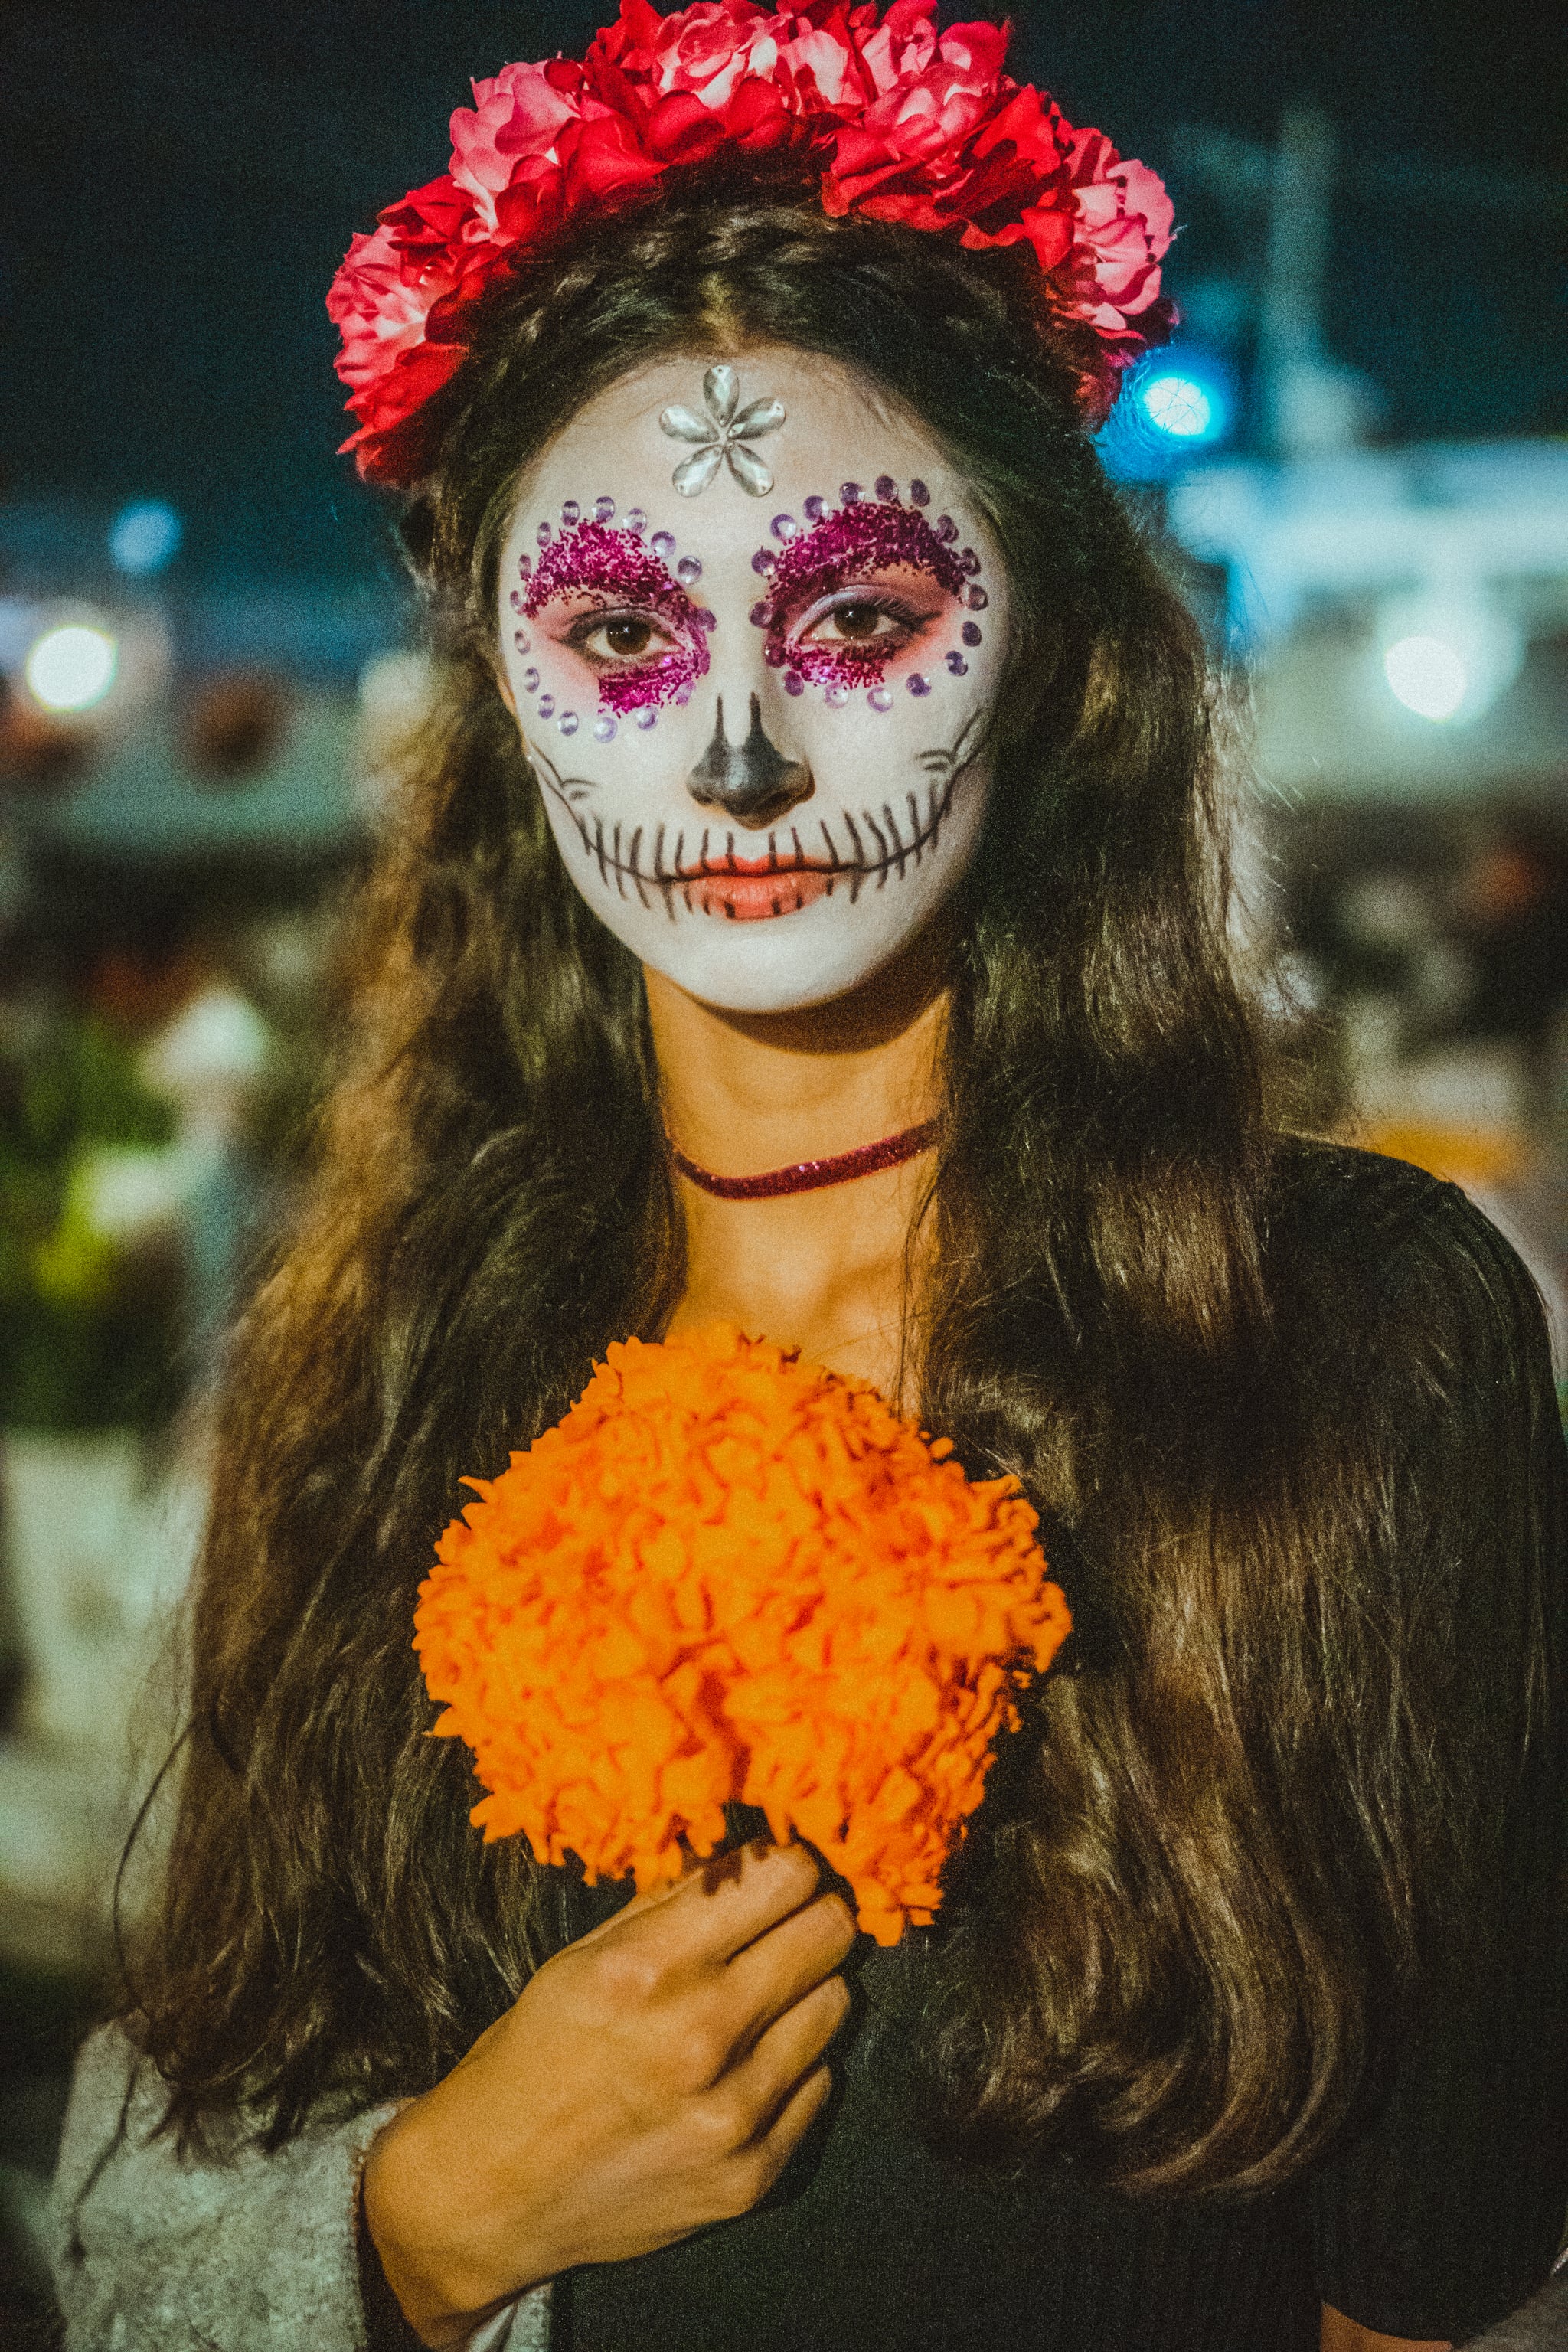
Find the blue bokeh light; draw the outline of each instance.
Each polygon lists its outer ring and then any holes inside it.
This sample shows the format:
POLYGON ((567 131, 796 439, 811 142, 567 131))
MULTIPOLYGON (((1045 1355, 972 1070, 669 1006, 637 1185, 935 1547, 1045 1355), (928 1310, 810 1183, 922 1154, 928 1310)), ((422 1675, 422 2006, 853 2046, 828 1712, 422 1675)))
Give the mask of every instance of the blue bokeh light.
POLYGON ((1174 373, 1164 373, 1149 377, 1139 389, 1138 396, 1146 417, 1160 431, 1184 440, 1208 441, 1216 437, 1219 428, 1216 403, 1207 390, 1193 377, 1174 373))
POLYGON ((1113 478, 1127 480, 1160 480, 1222 444, 1231 431, 1236 404, 1230 372, 1211 352, 1185 345, 1151 355, 1129 373, 1116 407, 1096 441, 1103 461, 1113 478))
POLYGON ((116 517, 108 534, 110 557, 119 571, 135 577, 147 577, 163 570, 177 552, 184 534, 181 520, 174 509, 163 500, 151 499, 130 502, 116 517))

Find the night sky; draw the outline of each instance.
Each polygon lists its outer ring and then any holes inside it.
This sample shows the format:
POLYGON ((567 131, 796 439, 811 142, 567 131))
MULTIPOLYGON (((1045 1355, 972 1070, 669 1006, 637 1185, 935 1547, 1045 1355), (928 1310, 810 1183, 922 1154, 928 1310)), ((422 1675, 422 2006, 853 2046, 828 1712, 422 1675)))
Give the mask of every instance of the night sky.
MULTIPOLYGON (((0 238, 0 497, 13 511, 70 500, 88 515, 136 495, 169 498, 186 517, 188 576, 336 578, 381 562, 377 512, 332 453, 341 432, 323 292, 352 231, 447 161, 447 119, 471 75, 584 43, 602 11, 579 0, 5 0, 0 20, 0 150, 5 156, 0 238)), ((1170 276, 1176 295, 1244 294, 1262 255, 1262 219, 1186 169, 1191 125, 1267 142, 1289 102, 1310 98, 1334 116, 1343 151, 1327 319, 1330 349, 1378 379, 1396 438, 1563 429, 1563 124, 1562 50, 1549 45, 1552 10, 1514 0, 1370 0, 1316 12, 1268 0, 1126 0, 1093 5, 1016 10, 1014 68, 1165 173, 1184 227, 1170 276)))

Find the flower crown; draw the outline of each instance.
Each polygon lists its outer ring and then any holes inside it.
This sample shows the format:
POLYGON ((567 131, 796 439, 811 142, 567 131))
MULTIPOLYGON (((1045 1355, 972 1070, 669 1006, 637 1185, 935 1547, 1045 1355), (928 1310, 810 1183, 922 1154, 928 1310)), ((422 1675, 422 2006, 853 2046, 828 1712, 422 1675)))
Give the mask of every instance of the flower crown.
POLYGON ((747 155, 791 150, 819 167, 821 204, 834 218, 852 212, 951 235, 970 249, 1028 243, 1037 257, 1050 312, 1094 331, 1100 357, 1083 380, 1081 404, 1093 423, 1110 411, 1121 370, 1169 332, 1174 313, 1159 290, 1173 213, 1162 181, 1142 163, 1123 160, 1100 131, 1070 127, 1050 98, 1003 72, 1009 30, 983 21, 936 31, 932 0, 892 0, 888 8, 824 0, 768 11, 752 0, 703 0, 664 17, 646 0, 621 0, 619 18, 595 37, 584 59, 511 64, 473 86, 475 106, 453 113, 451 168, 383 213, 374 233, 355 236, 326 304, 343 341, 336 364, 359 427, 347 443, 366 478, 405 484, 427 463, 416 415, 461 366, 475 304, 522 257, 578 215, 618 204, 727 146, 747 155))

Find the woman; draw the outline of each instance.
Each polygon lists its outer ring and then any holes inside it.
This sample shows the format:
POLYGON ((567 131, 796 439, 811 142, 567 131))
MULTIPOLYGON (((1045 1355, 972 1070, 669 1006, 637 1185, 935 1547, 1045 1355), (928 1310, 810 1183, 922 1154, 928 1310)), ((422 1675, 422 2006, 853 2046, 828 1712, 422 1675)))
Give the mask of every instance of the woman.
POLYGON ((1227 944, 1209 696, 1195 628, 1103 478, 1088 433, 1160 313, 1168 206, 1153 177, 1006 80, 994 27, 932 32, 926 0, 771 16, 739 0, 665 19, 633 0, 582 63, 510 68, 454 119, 454 169, 357 242, 335 293, 366 471, 410 488, 406 535, 441 635, 448 689, 370 881, 359 942, 356 1043, 327 1114, 315 1196, 237 1339, 195 1621, 195 1696, 166 1896, 125 2017, 84 2059, 61 2172, 61 2283, 76 2344, 572 2343, 574 2352, 921 2344, 1218 2352, 1447 2344, 1514 2307, 1548 2272, 1568 2197, 1568 2018, 1560 1928, 1563 1470, 1538 1305, 1508 1247, 1461 1197, 1407 1169, 1275 1132, 1227 944), (720 1316, 870 1379, 1037 1501, 1077 1630, 995 1773, 933 1929, 862 1958, 845 1907, 800 1850, 759 1849, 627 1908, 471 1832, 465 1758, 438 1740, 408 1643, 415 1591, 462 1476, 556 1422, 610 1340, 720 1316))

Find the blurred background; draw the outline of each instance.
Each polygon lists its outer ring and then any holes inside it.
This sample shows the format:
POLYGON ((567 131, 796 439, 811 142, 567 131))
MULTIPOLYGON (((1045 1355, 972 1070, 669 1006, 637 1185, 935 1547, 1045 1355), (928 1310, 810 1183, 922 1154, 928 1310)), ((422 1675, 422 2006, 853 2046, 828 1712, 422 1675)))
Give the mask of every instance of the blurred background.
MULTIPOLYGON (((446 120, 471 76, 586 41, 598 7, 468 0, 6 0, 0 42, 0 2343, 52 2340, 37 2233, 75 2040, 113 1979, 110 1896, 125 1824, 178 1719, 167 1640, 202 1516, 202 1451, 192 1415, 255 1233, 285 1204, 318 1069, 337 907, 373 824, 386 751, 419 707, 423 675, 386 512, 332 453, 342 433, 323 293, 352 231, 447 163, 446 120)), ((1139 372, 1103 440, 1107 462, 1168 543, 1241 699, 1247 950, 1283 1036, 1293 1116, 1417 1160, 1468 1187, 1523 1249, 1568 1342, 1568 376, 1562 257, 1568 173, 1559 58, 1524 0, 1369 0, 1317 10, 1270 0, 1122 0, 1116 5, 1017 9, 1014 68, 1166 175, 1183 226, 1168 274, 1184 324, 1139 372)))

